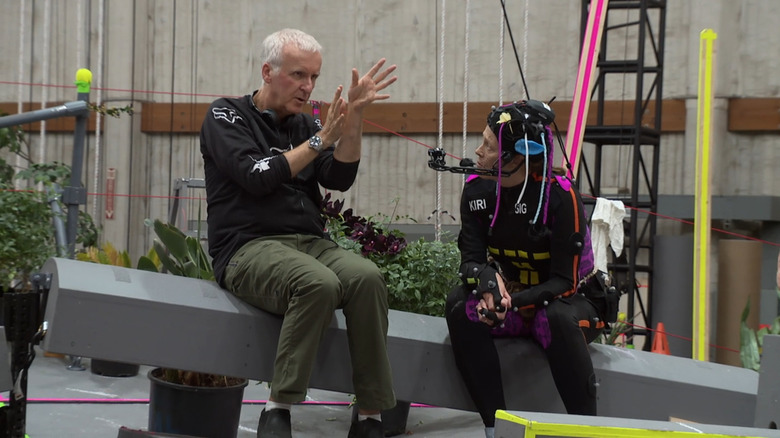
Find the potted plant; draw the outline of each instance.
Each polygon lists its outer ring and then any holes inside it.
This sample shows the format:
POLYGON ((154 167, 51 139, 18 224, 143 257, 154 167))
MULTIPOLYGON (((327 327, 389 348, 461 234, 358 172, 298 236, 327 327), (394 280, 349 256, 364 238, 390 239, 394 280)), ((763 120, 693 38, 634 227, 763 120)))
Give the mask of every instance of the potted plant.
MULTIPOLYGON (((63 209, 56 189, 59 183, 69 180, 71 167, 59 162, 45 163, 36 163, 31 159, 29 151, 30 147, 21 130, 12 126, 11 128, 0 128, 0 243, 0 291, 26 291, 30 289, 30 276, 38 270, 49 257, 64 254, 64 248, 58 248, 55 238, 53 220, 58 213, 53 212, 52 206, 59 211, 63 209), (16 190, 13 183, 17 180, 27 180, 30 186, 41 184, 44 190, 16 190), (26 163, 26 168, 18 172, 3 156, 14 160, 19 159, 26 163)), ((80 211, 77 242, 86 246, 94 245, 97 241, 97 230, 91 217, 86 213, 80 211)))
MULTIPOLYGON (((379 221, 355 215, 350 208, 342 212, 344 200, 331 201, 329 192, 323 200, 323 214, 327 222, 327 229, 331 238, 341 246, 369 258, 376 264, 384 276, 388 290, 388 304, 391 309, 434 316, 443 317, 446 298, 450 290, 460 281, 457 275, 460 262, 460 254, 455 240, 429 241, 422 238, 408 243, 401 232, 391 228, 390 217, 379 221)), ((411 402, 399 400, 395 408, 381 412, 386 436, 406 434, 406 425, 411 402)), ((357 415, 357 409, 353 409, 353 421, 357 415)))
MULTIPOLYGON (((149 431, 155 432, 212 437, 236 436, 247 379, 166 368, 154 368, 147 373, 150 381, 149 431)), ((156 272, 161 268, 174 275, 210 280, 214 280, 213 270, 198 237, 187 236, 174 226, 157 220, 153 222, 147 220, 147 225, 152 226, 158 238, 154 242, 152 251, 159 259, 159 265, 151 256, 142 256, 138 262, 138 269, 156 272)))

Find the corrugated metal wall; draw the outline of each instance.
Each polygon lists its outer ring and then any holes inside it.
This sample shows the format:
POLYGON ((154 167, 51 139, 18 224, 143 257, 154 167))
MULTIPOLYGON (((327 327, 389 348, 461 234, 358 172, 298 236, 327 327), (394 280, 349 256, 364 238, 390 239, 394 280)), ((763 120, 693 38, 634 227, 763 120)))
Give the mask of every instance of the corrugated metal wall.
MULTIPOLYGON (((465 1, 357 0, 301 1, 134 0, 14 1, 4 1, 0 24, 0 102, 47 102, 75 100, 73 80, 77 68, 90 68, 94 75, 91 99, 112 106, 134 105, 138 112, 143 102, 207 103, 221 95, 245 95, 260 86, 258 45, 267 34, 283 27, 298 27, 314 35, 325 48, 322 75, 312 98, 328 101, 339 84, 348 84, 352 66, 363 72, 382 56, 398 66, 399 81, 389 90, 393 102, 509 101, 525 97, 508 33, 503 56, 499 52, 502 14, 499 0, 471 0, 468 12, 465 1)), ((778 97, 780 56, 772 44, 780 32, 774 23, 780 15, 780 3, 773 0, 669 0, 667 10, 664 97, 687 99, 686 132, 665 135, 662 142, 660 192, 664 194, 693 194, 698 38, 700 30, 713 27, 718 33, 714 190, 715 195, 774 195, 780 179, 775 169, 779 152, 775 134, 733 134, 726 129, 726 104, 729 97, 778 97)), ((90 135, 84 178, 89 193, 104 194, 107 168, 117 168, 115 217, 104 219, 105 196, 90 195, 87 210, 100 220, 104 239, 128 248, 135 257, 148 248, 151 233, 142 225, 145 218, 167 218, 173 179, 203 176, 196 134, 147 134, 140 131, 140 113, 132 117, 107 118, 99 135, 90 135)), ((425 223, 437 207, 457 217, 462 176, 436 173, 427 168, 427 146, 438 146, 438 135, 426 134, 409 139, 389 134, 372 134, 365 137, 363 159, 357 184, 343 196, 360 215, 395 214, 425 223)), ((519 57, 532 98, 571 100, 579 54, 581 2, 577 0, 506 1, 519 57)), ((32 134, 36 159, 70 161, 73 138, 71 134, 32 134)), ((630 155, 613 156, 602 177, 620 188, 630 155)), ((631 81, 610 84, 606 97, 615 100, 633 100, 631 81)), ((464 140, 461 134, 444 135, 442 146, 454 155, 463 156, 464 140)), ((608 47, 612 53, 636 52, 636 36, 628 32, 624 43, 608 47)), ((475 132, 465 142, 466 155, 472 156, 480 137, 475 132)), ((201 201, 191 200, 185 213, 193 220, 201 201)))

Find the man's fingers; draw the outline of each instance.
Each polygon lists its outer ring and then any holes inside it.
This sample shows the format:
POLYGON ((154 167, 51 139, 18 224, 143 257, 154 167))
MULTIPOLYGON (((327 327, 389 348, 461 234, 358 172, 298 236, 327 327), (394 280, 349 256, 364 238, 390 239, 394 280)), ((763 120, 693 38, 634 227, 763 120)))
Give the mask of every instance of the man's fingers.
POLYGON ((397 76, 393 76, 393 77, 385 81, 381 82, 377 81, 375 88, 378 91, 383 89, 387 87, 397 81, 397 76))
POLYGON ((385 58, 381 58, 369 71, 366 75, 367 76, 371 78, 377 73, 387 60, 385 58))
MULTIPOLYGON (((378 84, 386 79, 392 72, 396 70, 397 66, 396 65, 392 65, 383 71, 375 78, 375 82, 378 84)), ((392 79, 390 80, 392 81, 387 84, 388 85, 395 81, 392 79)))
POLYGON ((357 86, 359 81, 359 76, 358 72, 356 68, 353 68, 352 71, 352 79, 351 88, 353 88, 357 86))
POLYGON ((333 101, 334 103, 334 104, 339 101, 343 90, 343 86, 341 85, 339 85, 336 90, 333 101))

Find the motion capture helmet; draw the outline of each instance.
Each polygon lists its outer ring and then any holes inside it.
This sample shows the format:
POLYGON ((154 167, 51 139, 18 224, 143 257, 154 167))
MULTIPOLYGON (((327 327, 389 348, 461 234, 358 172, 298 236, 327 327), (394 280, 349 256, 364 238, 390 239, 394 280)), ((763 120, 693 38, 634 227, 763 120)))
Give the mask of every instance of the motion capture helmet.
POLYGON ((555 115, 549 105, 537 100, 526 100, 493 108, 487 119, 488 125, 502 146, 502 151, 510 154, 505 158, 510 158, 517 154, 527 155, 536 155, 544 153, 552 142, 550 137, 543 137, 549 135, 548 127, 554 121, 555 115))
MULTIPOLYGON (((509 162, 518 155, 526 156, 527 163, 524 167, 526 176, 523 182, 523 187, 517 200, 516 205, 521 202, 529 179, 528 175, 531 162, 542 164, 540 197, 535 215, 531 221, 532 229, 539 229, 538 235, 542 235, 546 227, 549 202, 550 185, 547 180, 552 176, 553 148, 553 136, 550 126, 554 121, 555 115, 549 105, 537 100, 525 100, 493 108, 487 119, 488 125, 498 140, 499 164, 498 186, 501 186, 501 165, 509 162)), ((498 207, 500 203, 500 190, 497 190, 497 198, 496 209, 489 233, 491 232, 498 214, 498 207)))

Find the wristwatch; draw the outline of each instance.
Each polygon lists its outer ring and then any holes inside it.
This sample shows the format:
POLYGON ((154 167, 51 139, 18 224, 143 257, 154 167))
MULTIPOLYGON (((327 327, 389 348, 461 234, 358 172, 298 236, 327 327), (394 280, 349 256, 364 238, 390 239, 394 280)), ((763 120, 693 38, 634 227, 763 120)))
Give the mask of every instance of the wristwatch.
POLYGON ((309 142, 308 146, 319 153, 322 152, 323 148, 322 140, 318 135, 314 135, 307 141, 309 142))

